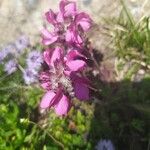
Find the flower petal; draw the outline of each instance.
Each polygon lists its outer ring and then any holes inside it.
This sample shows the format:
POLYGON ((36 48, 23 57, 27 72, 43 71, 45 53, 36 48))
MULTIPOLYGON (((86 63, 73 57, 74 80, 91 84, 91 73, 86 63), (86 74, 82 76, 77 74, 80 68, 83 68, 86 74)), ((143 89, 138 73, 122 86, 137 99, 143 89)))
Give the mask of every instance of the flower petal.
POLYGON ((45 51, 44 52, 44 61, 50 66, 54 66, 54 62, 55 64, 56 60, 60 60, 62 56, 63 50, 61 48, 57 47, 53 49, 48 49, 45 51))
POLYGON ((48 90, 49 90, 51 86, 50 87, 51 83, 49 80, 49 82, 47 81, 48 82, 43 82, 40 84, 43 89, 48 90))
POLYGON ((74 44, 78 47, 81 47, 83 42, 83 39, 82 38, 77 31, 77 30, 74 25, 75 24, 71 24, 68 28, 66 32, 65 37, 66 42, 71 43, 69 44, 74 44))
POLYGON ((43 36, 42 43, 45 45, 49 45, 57 41, 58 37, 59 36, 54 33, 52 33, 45 29, 44 29, 42 30, 41 31, 41 32, 43 36))
POLYGON ((44 37, 48 37, 47 38, 52 36, 52 34, 46 29, 42 29, 41 32, 44 37))
POLYGON ((81 100, 88 100, 89 98, 89 89, 86 84, 85 84, 81 82, 75 82, 74 86, 75 94, 76 97, 81 100))
POLYGON ((57 21, 57 22, 62 23, 64 22, 64 18, 62 13, 60 11, 57 15, 57 19, 56 17, 57 21))
POLYGON ((65 8, 64 6, 65 11, 64 16, 68 16, 75 15, 76 11, 76 3, 75 2, 71 2, 67 5, 66 6, 65 8))
POLYGON ((70 2, 66 0, 61 0, 60 5, 60 10, 62 14, 66 17, 68 17, 76 14, 76 3, 74 2, 70 2))
POLYGON ((60 60, 62 56, 62 49, 58 47, 56 47, 53 52, 51 58, 51 64, 53 65, 56 60, 60 60))
POLYGON ((76 17, 76 24, 81 26, 81 28, 85 31, 86 31, 91 27, 92 23, 92 21, 88 14, 87 14, 83 12, 79 13, 76 17))
POLYGON ((67 53, 66 58, 68 61, 73 60, 80 57, 83 58, 85 58, 85 56, 81 54, 78 50, 71 50, 67 53))
POLYGON ((46 18, 48 22, 54 25, 57 23, 56 18, 56 14, 50 9, 49 11, 45 13, 46 18))
POLYGON ((65 115, 67 114, 70 108, 69 99, 64 95, 63 95, 57 104, 54 106, 56 114, 60 116, 65 115))
POLYGON ((40 75, 40 79, 39 77, 41 87, 46 90, 49 90, 51 86, 50 75, 50 73, 46 72, 41 72, 40 75))
POLYGON ((74 60, 66 62, 66 64, 71 71, 78 71, 82 70, 85 66, 86 65, 85 61, 81 60, 74 60))
POLYGON ((49 66, 51 62, 51 60, 50 62, 51 56, 51 50, 50 49, 46 49, 43 54, 44 60, 49 66))
POLYGON ((45 109, 49 107, 51 107, 53 101, 56 94, 54 92, 50 91, 48 91, 43 97, 41 101, 40 106, 41 108, 45 109))

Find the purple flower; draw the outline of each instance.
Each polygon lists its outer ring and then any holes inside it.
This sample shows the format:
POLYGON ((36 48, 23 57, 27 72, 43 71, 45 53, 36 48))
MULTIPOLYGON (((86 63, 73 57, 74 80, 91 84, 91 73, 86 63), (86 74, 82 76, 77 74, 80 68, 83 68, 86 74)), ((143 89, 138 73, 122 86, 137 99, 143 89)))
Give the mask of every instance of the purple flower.
POLYGON ((109 140, 100 140, 97 145, 96 148, 96 150, 115 150, 113 143, 109 140))
POLYGON ((76 8, 76 4, 75 2, 71 2, 66 0, 62 0, 60 3, 59 7, 60 11, 56 13, 54 13, 51 9, 47 12, 45 14, 46 18, 48 22, 56 27, 56 25, 60 24, 61 23, 62 23, 69 18, 70 18, 74 17, 77 11, 76 8))
POLYGON ((15 51, 15 45, 14 44, 11 44, 7 45, 4 49, 4 50, 7 55, 11 53, 12 55, 15 51))
POLYGON ((70 98, 75 96, 80 99, 85 100, 89 99, 89 94, 88 83, 86 79, 84 78, 79 77, 75 74, 81 72, 79 71, 83 70, 86 64, 84 60, 81 58, 85 57, 76 50, 71 50, 67 53, 65 57, 64 56, 63 49, 57 47, 54 49, 47 49, 44 53, 44 59, 45 61, 49 67, 50 68, 46 71, 41 73, 40 78, 41 85, 44 89, 48 90, 47 91, 43 98, 41 102, 40 107, 44 109, 54 107, 55 111, 57 115, 66 115, 70 108, 70 98), (76 59, 80 56, 80 60, 76 59))
POLYGON ((58 47, 57 47, 53 49, 48 49, 44 51, 44 60, 51 68, 51 66, 53 67, 57 67, 57 64, 62 64, 65 71, 72 72, 76 72, 80 71, 84 69, 86 65, 86 62, 84 60, 80 59, 75 59, 78 57, 84 57, 78 52, 76 51, 78 50, 72 50, 68 52, 66 56, 64 56, 64 54, 63 49, 62 49, 58 47))
POLYGON ((15 44, 17 52, 19 53, 23 53, 23 49, 24 51, 25 47, 26 49, 29 44, 29 40, 28 37, 27 37, 23 35, 24 36, 22 36, 16 40, 15 44))
POLYGON ((34 70, 28 69, 28 68, 24 70, 23 76, 25 83, 29 85, 29 84, 37 82, 37 72, 34 70))
POLYGON ((87 14, 83 12, 79 13, 76 8, 76 3, 71 1, 63 0, 61 0, 59 8, 61 10, 57 13, 55 13, 51 10, 45 13, 46 18, 48 22, 54 26, 54 28, 52 32, 51 32, 46 29, 44 29, 41 31, 42 35, 42 43, 45 45, 50 45, 55 43, 66 44, 66 45, 68 44, 71 46, 76 46, 80 48, 83 47, 83 41, 85 41, 85 37, 84 34, 87 30, 88 31, 92 24, 92 21, 88 14, 87 14))
POLYGON ((40 75, 40 79, 41 85, 46 91, 46 93, 42 99, 41 104, 40 102, 40 107, 44 109, 53 107, 57 115, 66 115, 70 108, 71 103, 70 98, 76 97, 81 100, 89 100, 89 81, 85 78, 81 72, 87 67, 85 60, 87 59, 82 53, 85 48, 86 43, 87 39, 85 38, 85 34, 90 28, 92 24, 92 20, 90 18, 86 13, 82 12, 78 12, 76 7, 76 3, 71 1, 65 0, 61 0, 59 6, 59 12, 54 12, 50 9, 45 15, 48 22, 53 25, 53 30, 49 32, 46 28, 42 30, 42 43, 45 45, 51 45, 51 48, 46 49, 43 53, 44 60, 48 67, 40 75))
POLYGON ((0 63, 3 63, 3 60, 6 58, 7 54, 7 53, 4 49, 0 51, 0 63))
POLYGON ((2 62, 9 54, 13 54, 15 52, 15 48, 13 44, 10 44, 8 45, 0 51, 0 63, 2 63, 2 62))
POLYGON ((15 60, 11 60, 9 61, 5 64, 4 69, 7 73, 8 74, 10 75, 11 74, 17 70, 17 64, 15 60))
POLYGON ((33 50, 35 51, 31 51, 28 55, 27 60, 26 59, 28 67, 31 67, 37 70, 40 68, 43 61, 42 55, 39 51, 33 50))

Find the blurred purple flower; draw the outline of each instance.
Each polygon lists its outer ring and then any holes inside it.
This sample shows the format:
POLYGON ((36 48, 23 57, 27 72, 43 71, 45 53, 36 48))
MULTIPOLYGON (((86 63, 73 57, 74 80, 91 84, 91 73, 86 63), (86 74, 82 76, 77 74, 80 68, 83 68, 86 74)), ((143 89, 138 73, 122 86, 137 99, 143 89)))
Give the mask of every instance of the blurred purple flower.
POLYGON ((22 53, 25 48, 27 48, 28 44, 29 46, 29 41, 28 37, 27 37, 24 35, 21 36, 21 37, 17 39, 15 43, 16 49, 18 53, 22 53))
POLYGON ((8 74, 10 75, 11 74, 17 70, 17 64, 15 60, 11 60, 9 61, 5 64, 4 69, 7 73, 8 74))
POLYGON ((111 140, 100 140, 97 145, 96 148, 96 150, 115 150, 113 143, 112 144, 111 140))
POLYGON ((37 72, 34 70, 28 69, 28 68, 24 70, 23 76, 25 83, 29 85, 30 84, 36 82, 37 82, 37 72))
POLYGON ((0 63, 3 63, 3 61, 7 55, 5 51, 4 50, 4 49, 0 51, 0 63))
POLYGON ((14 44, 11 44, 7 45, 4 49, 4 50, 7 55, 11 53, 14 53, 15 47, 15 45, 14 44))
POLYGON ((2 63, 2 62, 9 54, 13 54, 14 52, 14 48, 15 48, 13 44, 10 44, 8 45, 0 51, 0 63, 2 63))
POLYGON ((33 50, 35 51, 31 51, 28 55, 27 60, 26 59, 28 67, 31 67, 35 69, 39 69, 43 61, 42 55, 39 51, 33 50))

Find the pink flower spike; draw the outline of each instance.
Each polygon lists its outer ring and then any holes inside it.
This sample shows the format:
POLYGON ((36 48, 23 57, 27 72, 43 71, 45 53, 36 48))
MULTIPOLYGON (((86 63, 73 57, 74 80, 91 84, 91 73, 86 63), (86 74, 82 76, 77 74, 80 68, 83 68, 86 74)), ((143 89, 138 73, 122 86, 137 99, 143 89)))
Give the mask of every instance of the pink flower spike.
POLYGON ((88 14, 82 12, 78 12, 76 6, 76 2, 67 0, 60 0, 59 7, 59 11, 57 12, 52 11, 51 9, 45 13, 45 18, 48 22, 53 27, 52 31, 45 28, 41 31, 42 35, 42 43, 48 47, 48 48, 44 50, 43 55, 44 62, 42 72, 38 75, 41 86, 46 92, 41 101, 40 106, 43 109, 49 108, 53 108, 55 112, 58 116, 63 116, 67 114, 70 109, 71 105, 71 98, 76 97, 81 100, 89 100, 89 95, 90 89, 89 91, 90 84, 89 80, 85 77, 83 77, 84 72, 82 72, 88 64, 86 64, 88 52, 87 44, 88 40, 85 33, 89 30, 92 24, 92 21, 88 14))
POLYGON ((70 108, 70 106, 69 99, 64 95, 63 95, 57 104, 54 106, 56 114, 60 116, 65 115, 67 114, 70 108))
POLYGON ((48 45, 52 44, 57 41, 58 37, 59 36, 54 33, 49 32, 47 29, 43 29, 41 32, 43 36, 42 42, 44 45, 48 45))
POLYGON ((46 18, 49 23, 54 25, 57 24, 56 18, 56 14, 50 9, 49 11, 45 13, 46 18))
POLYGON ((83 12, 82 12, 78 14, 75 19, 76 24, 81 26, 81 27, 84 31, 88 31, 92 24, 92 21, 88 14, 87 14, 83 12))
POLYGON ((83 68, 84 70, 84 68, 86 65, 85 61, 81 60, 72 60, 67 62, 66 63, 66 64, 70 70, 76 72, 77 71, 81 71, 83 68))
POLYGON ((51 107, 51 105, 53 101, 56 94, 54 92, 50 91, 48 91, 43 97, 41 101, 40 106, 42 109, 47 109, 45 108, 51 107))

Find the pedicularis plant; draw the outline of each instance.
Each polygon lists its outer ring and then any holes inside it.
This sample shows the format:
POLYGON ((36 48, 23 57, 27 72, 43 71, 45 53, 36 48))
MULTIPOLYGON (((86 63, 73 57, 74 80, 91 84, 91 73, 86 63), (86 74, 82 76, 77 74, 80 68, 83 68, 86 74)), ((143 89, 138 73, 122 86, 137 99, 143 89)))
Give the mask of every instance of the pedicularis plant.
POLYGON ((49 11, 45 13, 45 17, 49 24, 52 25, 52 31, 50 31, 46 28, 42 29, 41 34, 42 32, 42 42, 46 47, 43 53, 44 63, 43 70, 40 74, 40 81, 41 85, 45 90, 46 92, 41 101, 40 106, 43 109, 45 109, 53 107, 57 115, 61 116, 67 114, 71 107, 71 99, 76 97, 80 100, 89 100, 89 86, 90 88, 89 80, 83 75, 87 65, 87 57, 89 53, 87 46, 87 39, 85 33, 90 29, 92 25, 92 21, 88 14, 83 12, 79 12, 76 7, 76 3, 71 1, 61 0, 59 6, 59 12, 54 12, 50 9, 49 11))

